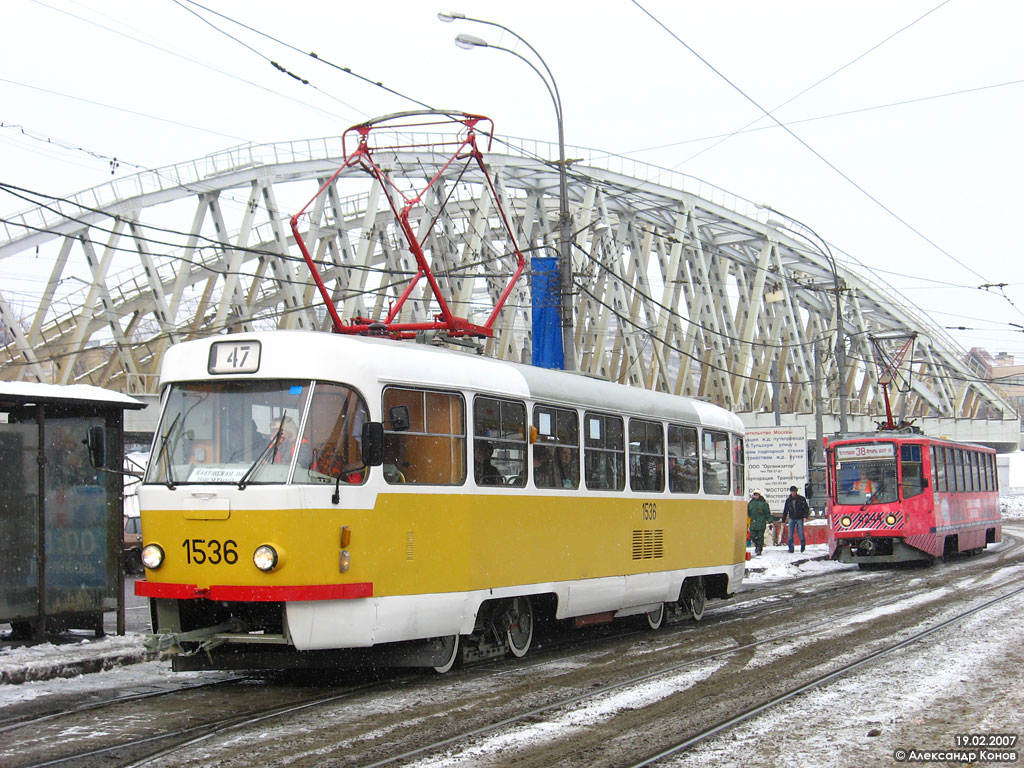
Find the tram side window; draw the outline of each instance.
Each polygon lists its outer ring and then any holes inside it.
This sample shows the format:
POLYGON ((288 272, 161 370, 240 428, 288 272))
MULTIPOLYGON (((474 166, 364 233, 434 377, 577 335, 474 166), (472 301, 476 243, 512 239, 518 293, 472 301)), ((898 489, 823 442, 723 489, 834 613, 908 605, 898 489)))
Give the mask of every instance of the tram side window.
POLYGON ((383 393, 383 411, 386 415, 393 407, 403 405, 409 409, 410 423, 408 430, 394 431, 385 420, 384 463, 384 477, 389 484, 401 484, 460 485, 466 480, 465 446, 466 439, 464 402, 460 394, 429 390, 389 387, 383 393))
POLYGON ((743 496, 745 492, 744 449, 743 437, 733 437, 732 453, 733 461, 733 477, 734 483, 733 494, 739 496, 743 496))
POLYGON ((984 483, 984 470, 983 465, 984 455, 976 452, 973 456, 975 473, 975 487, 977 491, 981 491, 985 490, 984 483))
POLYGON ((699 493, 699 474, 698 437, 696 428, 670 425, 668 431, 668 440, 669 490, 673 493, 699 493))
POLYGON ((953 458, 956 476, 956 491, 961 492, 967 490, 966 479, 964 468, 964 452, 960 449, 953 449, 953 458))
POLYGON ((575 411, 537 405, 533 411, 533 425, 537 432, 537 439, 533 447, 533 463, 534 485, 539 488, 575 489, 579 487, 579 443, 578 416, 575 411))
POLYGON ((998 475, 996 469, 996 461, 995 456, 987 453, 989 465, 989 490, 994 491, 998 491, 998 475))
POLYGON ((629 462, 630 488, 635 491, 660 492, 664 489, 664 466, 665 466, 663 429, 660 423, 630 418, 629 427, 629 462))
POLYGON ((945 463, 947 479, 947 490, 950 492, 957 492, 958 486, 956 466, 954 449, 947 447, 944 449, 945 455, 945 463))
POLYGON ((526 429, 526 408, 524 402, 477 396, 474 401, 474 476, 478 485, 508 485, 522 488, 526 483, 526 458, 527 452, 526 429))
POLYGON ((727 495, 730 489, 729 478, 729 439, 727 433, 705 430, 703 434, 703 447, 702 452, 704 489, 707 494, 727 495))
POLYGON ((979 455, 975 452, 972 451, 968 453, 970 462, 969 471, 970 471, 971 485, 970 490, 975 491, 980 491, 981 489, 980 480, 978 470, 978 463, 979 455))
POLYGON ((932 446, 931 450, 931 454, 933 473, 933 482, 936 492, 947 492, 947 485, 944 458, 944 449, 939 446, 932 446))
POLYGON ((584 435, 586 488, 593 490, 623 490, 625 485, 624 435, 622 418, 604 414, 588 413, 584 417, 585 431, 584 435))
POLYGON ((342 483, 356 484, 365 481, 366 470, 363 464, 361 443, 363 426, 368 420, 368 410, 361 396, 351 388, 344 385, 318 382, 315 386, 302 442, 312 448, 312 461, 308 470, 304 471, 301 461, 296 469, 294 483, 323 482, 340 477, 342 483))
POLYGON ((920 445, 912 444, 903 444, 901 448, 902 482, 901 490, 903 499, 918 495, 924 491, 922 455, 920 445))

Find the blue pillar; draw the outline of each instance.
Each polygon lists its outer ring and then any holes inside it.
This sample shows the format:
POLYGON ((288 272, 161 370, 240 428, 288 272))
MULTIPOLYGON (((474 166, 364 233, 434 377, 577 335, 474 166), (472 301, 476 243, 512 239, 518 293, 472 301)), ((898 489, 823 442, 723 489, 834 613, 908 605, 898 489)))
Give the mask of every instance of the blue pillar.
POLYGON ((554 257, 533 257, 531 261, 532 279, 532 361, 534 366, 556 369, 564 369, 564 352, 562 346, 562 335, 560 317, 560 288, 558 259, 554 257))

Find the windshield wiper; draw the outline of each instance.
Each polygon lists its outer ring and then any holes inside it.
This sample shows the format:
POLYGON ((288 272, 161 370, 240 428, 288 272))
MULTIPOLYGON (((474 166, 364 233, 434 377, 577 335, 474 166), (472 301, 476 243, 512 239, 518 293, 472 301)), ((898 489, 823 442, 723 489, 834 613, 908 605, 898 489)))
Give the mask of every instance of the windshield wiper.
POLYGON ((181 417, 180 411, 175 417, 167 431, 162 436, 160 448, 158 452, 158 459, 163 460, 166 473, 166 477, 165 484, 169 490, 175 490, 176 488, 173 477, 173 464, 172 457, 168 456, 167 449, 170 436, 175 429, 181 417))
POLYGON ((283 421, 278 427, 277 431, 272 435, 268 443, 240 479, 238 483, 239 490, 244 490, 250 478, 265 460, 278 443, 283 432, 283 421))

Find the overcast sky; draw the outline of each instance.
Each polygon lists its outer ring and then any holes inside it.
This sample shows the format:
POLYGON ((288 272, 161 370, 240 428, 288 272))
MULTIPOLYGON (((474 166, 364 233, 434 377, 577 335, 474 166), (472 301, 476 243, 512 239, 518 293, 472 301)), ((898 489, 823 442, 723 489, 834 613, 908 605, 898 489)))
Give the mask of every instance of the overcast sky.
MULTIPOLYGON (((189 160, 244 142, 270 142, 335 135, 364 118, 418 107, 414 103, 229 22, 223 15, 426 104, 486 114, 502 134, 555 141, 554 108, 538 77, 524 63, 501 51, 457 49, 452 38, 463 31, 530 56, 528 50, 497 30, 466 22, 442 24, 435 14, 446 6, 501 23, 528 40, 546 59, 563 98, 566 141, 680 170, 751 201, 765 202, 812 227, 822 237, 868 266, 943 327, 966 326, 970 331, 948 331, 963 345, 1024 356, 1024 265, 1016 230, 1024 205, 1021 124, 1024 117, 1024 3, 1013 0, 865 0, 854 4, 813 0, 515 0, 477 0, 449 6, 424 0, 247 2, 167 0, 5 0, 0 61, 0 181, 54 194, 72 193, 147 168, 189 160), (276 61, 310 85, 277 71, 268 61, 276 61), (788 126, 788 132, 763 115, 759 105, 788 126)), ((27 207, 0 191, 0 215, 27 207)))

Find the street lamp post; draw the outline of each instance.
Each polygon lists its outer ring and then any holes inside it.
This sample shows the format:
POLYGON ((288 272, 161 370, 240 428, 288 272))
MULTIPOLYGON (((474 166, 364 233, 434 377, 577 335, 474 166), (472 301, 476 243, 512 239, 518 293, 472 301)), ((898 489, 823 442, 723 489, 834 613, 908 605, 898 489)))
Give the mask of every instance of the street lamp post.
POLYGON ((839 425, 840 434, 848 432, 847 415, 847 395, 845 377, 845 339, 843 331, 841 308, 841 288, 836 260, 826 240, 806 224, 763 203, 756 203, 757 207, 777 214, 796 224, 800 229, 775 221, 768 221, 768 225, 774 225, 799 235, 812 244, 819 253, 826 257, 833 275, 833 286, 835 301, 836 323, 836 339, 835 350, 840 404, 839 425), (804 230, 814 236, 814 241, 806 235, 804 230))
POLYGON ((525 45, 538 60, 546 73, 546 77, 530 60, 513 50, 488 43, 481 38, 461 33, 456 38, 456 45, 463 49, 488 48, 504 51, 524 61, 542 79, 554 105, 557 123, 559 156, 558 164, 559 176, 559 270, 560 300, 563 358, 564 370, 576 370, 576 361, 573 328, 571 239, 571 224, 568 201, 567 165, 565 153, 564 128, 562 105, 556 81, 543 58, 531 44, 509 28, 495 22, 469 17, 458 11, 443 10, 438 13, 439 20, 446 22, 461 20, 487 25, 503 30, 525 45))

